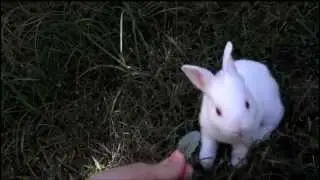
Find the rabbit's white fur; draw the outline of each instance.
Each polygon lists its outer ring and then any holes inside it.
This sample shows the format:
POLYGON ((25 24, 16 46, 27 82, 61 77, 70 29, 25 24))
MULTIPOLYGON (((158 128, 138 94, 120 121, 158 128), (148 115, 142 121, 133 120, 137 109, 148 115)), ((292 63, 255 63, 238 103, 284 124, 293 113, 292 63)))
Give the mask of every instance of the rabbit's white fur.
POLYGON ((229 40, 226 45, 224 50, 221 70, 214 74, 202 67, 191 65, 183 65, 181 69, 189 79, 195 87, 203 92, 202 104, 199 116, 199 120, 201 132, 201 145, 199 157, 201 165, 206 169, 211 167, 215 158, 219 142, 231 144, 232 148, 231 163, 234 166, 239 166, 246 163, 246 157, 248 150, 253 143, 267 139, 275 128, 277 128, 284 115, 284 107, 281 100, 278 84, 268 69, 264 64, 254 61, 246 59, 233 60, 232 54, 233 46, 229 40), (221 113, 219 117, 217 110, 221 113))

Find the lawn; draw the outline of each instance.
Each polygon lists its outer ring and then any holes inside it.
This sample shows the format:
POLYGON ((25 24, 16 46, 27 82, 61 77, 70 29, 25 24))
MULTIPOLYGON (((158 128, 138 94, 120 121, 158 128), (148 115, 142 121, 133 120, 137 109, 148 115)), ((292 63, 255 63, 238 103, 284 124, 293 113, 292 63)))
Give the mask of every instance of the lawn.
POLYGON ((319 89, 319 5, 316 1, 302 2, 242 2, 238 3, 230 2, 139 2, 63 2, 2 2, 1 33, 2 48, 1 63, 2 100, 1 105, 1 177, 5 179, 41 178, 62 179, 84 179, 95 173, 105 169, 139 161, 150 163, 159 161, 175 149, 180 138, 188 132, 194 130, 199 130, 198 118, 201 94, 190 82, 179 68, 186 63, 217 69, 221 68, 221 57, 225 43, 230 40, 234 45, 234 57, 254 59, 269 66, 280 85, 286 113, 282 123, 269 140, 251 148, 248 165, 239 169, 233 169, 228 166, 230 158, 230 147, 224 146, 220 149, 217 163, 211 172, 206 172, 201 169, 194 153, 195 179, 293 179, 319 179, 319 89))

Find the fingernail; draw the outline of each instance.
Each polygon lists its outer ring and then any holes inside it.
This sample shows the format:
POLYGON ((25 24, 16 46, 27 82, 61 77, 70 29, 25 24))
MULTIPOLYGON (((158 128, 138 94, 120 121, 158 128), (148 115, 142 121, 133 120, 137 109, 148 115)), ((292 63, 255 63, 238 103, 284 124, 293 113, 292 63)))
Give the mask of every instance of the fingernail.
POLYGON ((178 150, 175 151, 170 155, 169 159, 173 161, 181 161, 184 157, 182 153, 178 150))

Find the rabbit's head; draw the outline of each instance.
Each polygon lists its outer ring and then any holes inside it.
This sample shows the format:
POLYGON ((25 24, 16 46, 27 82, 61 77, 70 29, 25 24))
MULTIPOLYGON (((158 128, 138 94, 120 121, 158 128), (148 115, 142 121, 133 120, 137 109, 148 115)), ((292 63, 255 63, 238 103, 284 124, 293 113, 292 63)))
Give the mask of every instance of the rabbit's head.
POLYGON ((225 47, 223 55, 222 69, 215 74, 209 71, 208 69, 192 65, 183 65, 181 69, 196 88, 203 92, 203 100, 207 102, 203 104, 201 112, 204 114, 204 119, 200 120, 203 126, 210 128, 210 127, 214 127, 215 129, 221 131, 219 133, 229 137, 240 137, 257 126, 255 119, 255 117, 258 110, 255 100, 247 87, 243 78, 238 72, 232 56, 233 45, 229 40, 225 47))

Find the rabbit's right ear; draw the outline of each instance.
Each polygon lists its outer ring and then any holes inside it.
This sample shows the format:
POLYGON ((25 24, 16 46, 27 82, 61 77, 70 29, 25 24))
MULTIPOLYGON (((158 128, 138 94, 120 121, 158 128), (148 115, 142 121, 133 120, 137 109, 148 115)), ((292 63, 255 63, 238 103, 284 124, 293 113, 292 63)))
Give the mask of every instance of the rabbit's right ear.
POLYGON ((206 93, 210 84, 214 78, 214 75, 208 70, 204 68, 198 67, 200 66, 188 65, 183 65, 181 68, 181 69, 192 83, 192 84, 200 90, 206 93))
POLYGON ((233 57, 232 58, 233 45, 231 41, 228 41, 226 44, 223 54, 223 58, 221 59, 223 59, 222 68, 223 70, 229 72, 229 73, 233 73, 236 72, 236 66, 235 68, 233 57))

